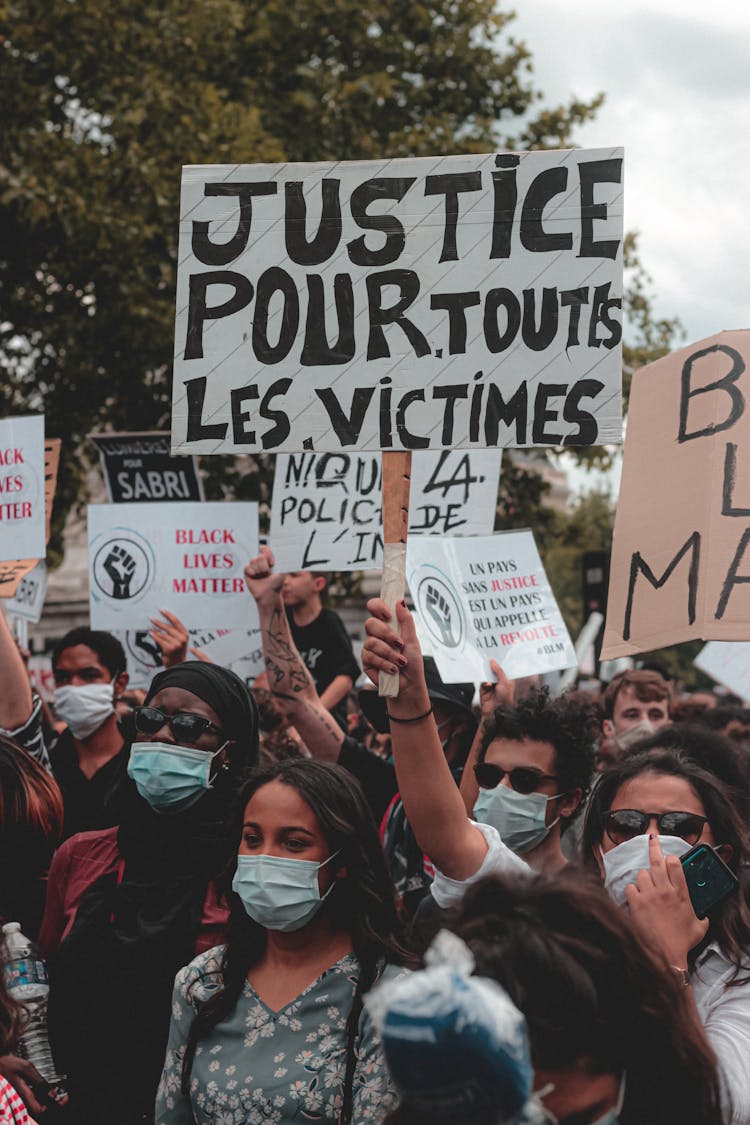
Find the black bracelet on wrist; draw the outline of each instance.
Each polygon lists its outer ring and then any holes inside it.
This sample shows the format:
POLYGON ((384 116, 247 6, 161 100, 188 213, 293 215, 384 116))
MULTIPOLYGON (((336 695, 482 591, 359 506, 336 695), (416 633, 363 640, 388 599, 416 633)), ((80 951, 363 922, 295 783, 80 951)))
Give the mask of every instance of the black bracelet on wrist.
POLYGON ((431 705, 427 711, 420 715, 409 718, 400 718, 390 713, 388 713, 389 720, 405 724, 418 722, 430 716, 434 712, 431 705))

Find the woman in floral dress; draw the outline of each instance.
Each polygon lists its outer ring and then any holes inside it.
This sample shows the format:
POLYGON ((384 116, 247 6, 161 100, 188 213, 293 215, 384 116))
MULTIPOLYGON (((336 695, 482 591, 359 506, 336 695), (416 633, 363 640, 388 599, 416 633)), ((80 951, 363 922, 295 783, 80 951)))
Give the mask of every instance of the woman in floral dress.
POLYGON ((157 1099, 156 1125, 289 1125, 302 1122, 349 1125, 381 1121, 389 1106, 391 1093, 377 1034, 363 1009, 362 998, 376 980, 410 960, 402 941, 392 887, 373 820, 358 783, 343 768, 310 760, 291 759, 257 770, 242 790, 233 826, 238 854, 231 871, 230 916, 227 943, 197 957, 176 976, 168 1050, 157 1099))

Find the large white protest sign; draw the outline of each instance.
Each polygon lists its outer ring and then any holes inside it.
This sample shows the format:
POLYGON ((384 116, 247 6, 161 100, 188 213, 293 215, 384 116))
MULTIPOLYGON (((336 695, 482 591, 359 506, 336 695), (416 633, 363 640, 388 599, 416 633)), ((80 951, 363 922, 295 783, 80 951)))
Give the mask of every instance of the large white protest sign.
MULTIPOLYGON (((271 544, 279 571, 381 569, 383 552, 381 453, 310 453, 277 455, 271 513, 271 544)), ((409 515, 409 535, 481 535, 493 532, 501 458, 501 450, 422 452, 413 455, 409 515)))
POLYGON ((46 555, 44 417, 38 415, 9 418, 0 421, 0 560, 39 559, 46 555))
POLYGON ((494 658, 511 680, 535 673, 541 674, 576 665, 575 651, 547 579, 531 531, 525 530, 473 538, 409 539, 407 555, 407 579, 422 631, 427 633, 440 674, 445 682, 483 681, 494 680, 489 661, 494 658))
POLYGON ((100 629, 138 629, 165 608, 193 627, 248 629, 254 624, 254 606, 243 581, 243 565, 258 553, 258 521, 256 503, 212 503, 189 503, 93 505, 88 507, 90 612, 92 627, 100 629))
POLYGON ((693 664, 713 679, 744 700, 750 702, 750 642, 710 641, 703 648, 695 659, 693 664))
POLYGON ((47 590, 47 568, 45 560, 41 559, 32 570, 21 579, 12 598, 7 599, 6 606, 8 614, 13 617, 19 617, 34 623, 38 623, 41 617, 47 590))
POLYGON ((307 164, 190 166, 183 168, 176 303, 172 443, 173 452, 222 453, 424 449, 601 444, 621 441, 622 153, 621 148, 307 164))

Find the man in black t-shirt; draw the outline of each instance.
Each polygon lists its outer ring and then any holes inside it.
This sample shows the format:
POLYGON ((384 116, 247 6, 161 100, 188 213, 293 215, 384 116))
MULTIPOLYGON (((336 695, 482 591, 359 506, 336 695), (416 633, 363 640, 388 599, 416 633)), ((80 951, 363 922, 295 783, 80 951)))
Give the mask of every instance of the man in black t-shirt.
POLYGON ((118 724, 115 705, 128 683, 125 654, 121 644, 112 634, 83 627, 70 631, 57 645, 51 658, 55 685, 55 708, 57 716, 68 724, 50 752, 52 771, 62 791, 64 804, 64 838, 80 832, 112 827, 117 823, 117 813, 109 804, 109 799, 125 776, 129 751, 118 724))
POLYGON ((285 574, 282 590, 282 596, 295 646, 310 673, 322 703, 335 717, 342 727, 346 725, 345 700, 360 672, 347 634, 339 615, 322 605, 322 593, 326 585, 326 577, 322 574, 310 571, 298 571, 285 574))

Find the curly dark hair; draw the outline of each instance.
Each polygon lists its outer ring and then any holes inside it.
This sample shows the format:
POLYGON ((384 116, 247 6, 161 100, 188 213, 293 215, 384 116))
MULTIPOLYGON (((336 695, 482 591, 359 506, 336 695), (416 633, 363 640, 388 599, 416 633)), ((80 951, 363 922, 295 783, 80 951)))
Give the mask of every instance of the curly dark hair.
POLYGON ((259 961, 265 949, 266 930, 248 916, 238 895, 231 890, 242 833, 245 809, 252 796, 263 786, 277 780, 296 789, 317 817, 331 852, 337 854, 337 871, 346 868, 348 877, 338 879, 323 908, 328 911, 333 927, 349 932, 360 971, 347 1026, 347 1060, 340 1123, 347 1125, 351 1120, 356 1053, 355 1046, 364 995, 376 981, 386 963, 415 964, 404 938, 393 889, 374 820, 359 783, 346 769, 333 764, 302 758, 283 760, 256 768, 240 791, 227 833, 232 856, 219 882, 231 906, 226 945, 221 965, 222 987, 200 1006, 189 1032, 182 1070, 182 1091, 187 1096, 196 1045, 235 1009, 250 968, 259 961))
POLYGON ((555 767, 563 794, 579 788, 585 793, 591 785, 594 766, 594 745, 601 732, 596 703, 590 697, 578 692, 565 694, 555 699, 551 698, 547 687, 530 692, 514 706, 500 705, 485 724, 477 759, 478 763, 484 762, 488 746, 496 739, 528 740, 550 743, 555 750, 556 762, 555 767))
MULTIPOLYGON (((583 865, 591 872, 598 872, 594 849, 604 838, 604 818, 621 787, 634 778, 649 774, 680 778, 688 783, 700 799, 715 839, 719 845, 729 845, 733 852, 727 863, 737 876, 750 859, 750 836, 725 784, 686 754, 674 751, 640 753, 621 760, 601 776, 591 794, 584 823, 582 845, 583 865)), ((750 953, 750 912, 741 893, 734 893, 711 911, 708 941, 717 941, 734 966, 733 984, 744 984, 748 982, 747 964, 750 953)))

